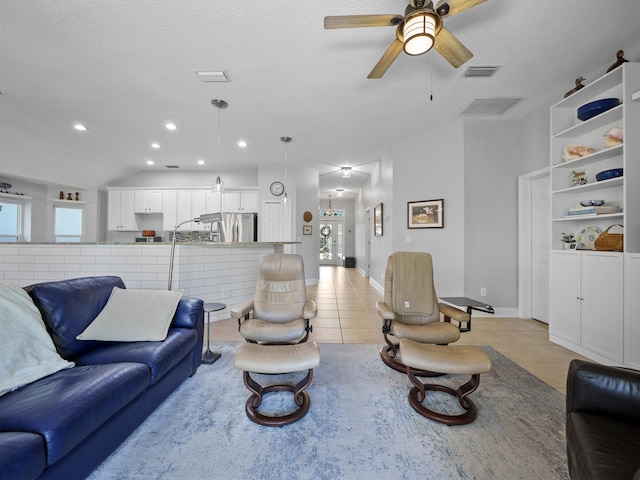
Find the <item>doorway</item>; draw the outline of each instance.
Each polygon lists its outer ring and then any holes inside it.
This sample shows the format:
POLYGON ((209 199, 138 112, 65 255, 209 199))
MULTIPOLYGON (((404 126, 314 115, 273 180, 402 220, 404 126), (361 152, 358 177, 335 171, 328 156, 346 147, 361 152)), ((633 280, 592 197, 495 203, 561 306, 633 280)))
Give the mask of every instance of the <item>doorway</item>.
POLYGON ((519 317, 524 318, 532 318, 548 324, 549 275, 550 235, 551 214, 550 209, 550 183, 549 168, 545 168, 519 177, 519 249, 519 317))
POLYGON ((319 225, 319 265, 343 265, 344 259, 344 221, 326 220, 322 220, 319 225))

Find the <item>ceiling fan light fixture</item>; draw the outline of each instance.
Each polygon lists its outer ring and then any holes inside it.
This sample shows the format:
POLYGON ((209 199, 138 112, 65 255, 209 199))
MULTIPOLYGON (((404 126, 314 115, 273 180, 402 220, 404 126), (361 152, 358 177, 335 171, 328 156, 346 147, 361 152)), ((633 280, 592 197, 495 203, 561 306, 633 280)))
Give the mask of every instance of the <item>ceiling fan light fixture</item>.
POLYGON ((431 10, 425 9, 419 9, 408 15, 405 19, 403 30, 403 50, 409 55, 420 55, 425 53, 433 47, 436 35, 442 26, 442 22, 441 17, 431 10))

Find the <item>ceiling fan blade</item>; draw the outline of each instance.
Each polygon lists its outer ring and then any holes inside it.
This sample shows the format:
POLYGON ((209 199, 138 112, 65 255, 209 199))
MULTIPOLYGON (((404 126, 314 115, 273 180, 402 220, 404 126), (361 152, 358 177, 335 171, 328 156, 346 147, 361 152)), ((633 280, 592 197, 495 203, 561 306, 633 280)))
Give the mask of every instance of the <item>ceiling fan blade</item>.
POLYGON ((435 50, 439 52, 451 65, 457 68, 459 67, 471 59, 473 55, 450 31, 443 27, 437 35, 434 46, 435 50))
POLYGON ((388 26, 393 26, 397 25, 403 20, 403 16, 395 14, 380 14, 378 15, 361 15, 339 16, 328 16, 324 18, 324 28, 327 29, 350 28, 367 27, 388 26))
POLYGON ((454 15, 460 13, 486 1, 487 0, 441 0, 436 6, 435 10, 442 18, 454 15))
POLYGON ((403 43, 396 38, 391 44, 387 50, 383 55, 367 77, 367 78, 372 79, 377 79, 381 78, 395 60, 403 50, 403 43))

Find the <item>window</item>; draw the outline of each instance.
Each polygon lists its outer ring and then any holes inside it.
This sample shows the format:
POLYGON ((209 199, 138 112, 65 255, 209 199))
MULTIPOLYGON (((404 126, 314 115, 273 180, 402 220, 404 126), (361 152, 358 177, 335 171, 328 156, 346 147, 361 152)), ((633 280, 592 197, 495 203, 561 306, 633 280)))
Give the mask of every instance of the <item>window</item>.
POLYGON ((0 242, 16 242, 20 241, 21 233, 20 223, 21 213, 21 205, 18 203, 0 202, 0 242))
POLYGON ((55 242, 79 242, 82 240, 83 224, 83 212, 82 208, 74 208, 55 206, 54 230, 55 242))

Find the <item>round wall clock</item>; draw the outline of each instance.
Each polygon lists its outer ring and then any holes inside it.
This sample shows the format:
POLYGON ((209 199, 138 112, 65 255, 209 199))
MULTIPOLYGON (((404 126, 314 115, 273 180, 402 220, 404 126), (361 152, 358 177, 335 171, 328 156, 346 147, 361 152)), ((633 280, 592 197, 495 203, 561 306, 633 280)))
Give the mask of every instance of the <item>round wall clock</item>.
POLYGON ((279 196, 283 194, 285 189, 285 188, 282 182, 276 181, 271 184, 270 188, 270 192, 275 196, 279 196))

